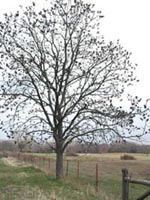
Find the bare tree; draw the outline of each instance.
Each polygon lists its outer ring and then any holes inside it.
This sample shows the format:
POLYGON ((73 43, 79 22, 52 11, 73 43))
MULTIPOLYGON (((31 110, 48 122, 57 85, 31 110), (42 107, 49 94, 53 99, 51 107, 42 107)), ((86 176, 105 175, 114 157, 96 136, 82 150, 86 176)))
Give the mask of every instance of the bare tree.
POLYGON ((13 138, 14 142, 17 146, 20 152, 26 151, 30 151, 31 150, 32 142, 32 137, 30 135, 26 135, 26 133, 24 132, 21 131, 23 130, 19 130, 15 129, 15 133, 14 131, 11 137, 13 138))
POLYGON ((124 92, 124 88, 132 84, 136 79, 133 74, 135 68, 130 61, 130 53, 123 49, 119 42, 106 44, 100 33, 100 24, 102 16, 101 11, 95 11, 93 5, 89 4, 85 4, 80 0, 73 3, 68 3, 64 0, 55 0, 46 7, 40 10, 36 9, 35 3, 28 7, 22 9, 14 14, 5 14, 5 19, 0 22, 0 39, 1 75, 2 79, 1 86, 1 92, 2 112, 7 112, 9 121, 9 127, 1 126, 7 131, 8 135, 13 136, 16 129, 22 130, 25 134, 33 137, 35 139, 46 140, 52 137, 55 141, 56 153, 57 157, 56 162, 56 177, 63 177, 63 153, 68 144, 72 142, 75 138, 88 140, 93 140, 98 137, 111 139, 114 134, 118 134, 122 137, 128 137, 136 127, 132 124, 137 113, 141 113, 141 108, 137 105, 140 101, 138 97, 134 98, 127 98, 131 103, 131 107, 125 112, 122 107, 114 105, 114 99, 120 101, 124 92))

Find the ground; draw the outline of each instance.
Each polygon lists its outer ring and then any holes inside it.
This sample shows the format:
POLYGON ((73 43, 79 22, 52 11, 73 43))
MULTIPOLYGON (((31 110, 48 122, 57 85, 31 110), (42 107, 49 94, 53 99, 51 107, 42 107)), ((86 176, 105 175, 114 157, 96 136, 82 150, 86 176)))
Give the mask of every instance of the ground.
MULTIPOLYGON (((140 178, 150 180, 150 156, 146 154, 132 154, 137 159, 129 161, 123 161, 119 159, 122 154, 87 154, 85 155, 81 155, 77 157, 65 157, 65 162, 69 160, 68 172, 68 176, 61 180, 56 180, 53 174, 48 171, 44 172, 36 167, 36 168, 26 163, 13 158, 4 158, 0 159, 0 200, 121 200, 121 169, 126 167, 129 171, 129 175, 135 178, 140 178), (99 169, 99 183, 98 192, 95 191, 95 163, 98 163, 99 169), (76 175, 78 163, 80 163, 80 175, 78 178, 76 175)), ((148 187, 137 185, 130 184, 130 196, 129 200, 134 200, 148 189, 146 188, 148 187)), ((37 156, 51 157, 51 159, 55 159, 55 154, 49 155, 41 154, 37 156)), ((38 166, 43 166, 43 161, 38 166)))
MULTIPOLYGON (((97 199, 97 197, 94 193, 89 194, 89 193, 88 189, 86 192, 81 189, 71 182, 70 183, 64 179, 65 180, 56 180, 55 177, 49 175, 45 173, 38 169, 36 169, 31 166, 23 164, 15 159, 11 158, 2 158, 0 161, 0 200, 85 200, 83 199, 92 200, 97 199)), ((89 189, 90 191, 90 186, 89 189)))

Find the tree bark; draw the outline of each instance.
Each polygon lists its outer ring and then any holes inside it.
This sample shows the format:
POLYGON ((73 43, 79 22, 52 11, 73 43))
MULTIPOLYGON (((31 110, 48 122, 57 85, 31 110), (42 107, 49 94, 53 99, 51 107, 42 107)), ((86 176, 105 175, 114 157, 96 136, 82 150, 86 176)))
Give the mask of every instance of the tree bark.
POLYGON ((59 108, 59 106, 57 106, 58 110, 57 109, 58 115, 58 120, 59 124, 56 130, 58 131, 55 133, 55 137, 56 135, 58 136, 54 138, 57 138, 55 139, 56 145, 56 178, 58 178, 58 179, 63 177, 63 151, 64 153, 63 148, 63 139, 62 132, 63 134, 63 130, 62 126, 63 127, 62 123, 61 112, 59 108))
POLYGON ((56 149, 56 178, 62 178, 63 176, 63 151, 59 149, 56 149))

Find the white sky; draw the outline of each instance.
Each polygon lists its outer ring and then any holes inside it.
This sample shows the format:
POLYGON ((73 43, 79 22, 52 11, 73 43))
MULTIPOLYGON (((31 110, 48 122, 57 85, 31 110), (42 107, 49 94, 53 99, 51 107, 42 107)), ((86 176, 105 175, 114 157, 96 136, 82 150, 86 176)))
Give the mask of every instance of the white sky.
MULTIPOLYGON (((150 1, 148 0, 85 0, 89 2, 96 4, 96 9, 101 10, 103 15, 105 16, 101 21, 101 32, 104 36, 107 41, 115 41, 119 39, 121 44, 129 51, 133 53, 132 59, 133 63, 137 63, 138 65, 136 74, 140 80, 139 84, 135 85, 133 89, 131 89, 132 93, 133 93, 144 98, 150 98, 150 93, 148 89, 150 85, 150 79, 149 75, 150 69, 150 25, 149 27, 150 21, 150 1)), ((19 5, 28 5, 33 0, 0 0, 0 14, 11 11, 16 11, 19 7, 19 5)), ((36 4, 39 4, 41 8, 44 4, 44 0, 35 0, 36 4)), ((69 0, 72 1, 74 0, 69 0)))
POLYGON ((148 0, 92 0, 88 0, 96 4, 96 8, 99 8, 105 16, 102 20, 102 31, 106 39, 109 40, 115 41, 119 39, 121 44, 129 51, 133 53, 133 57, 132 58, 133 62, 138 63, 137 71, 137 75, 140 80, 139 84, 132 89, 133 93, 138 95, 144 98, 149 98, 150 96, 149 88, 150 84, 150 49, 149 51, 150 45, 150 25, 149 27, 150 21, 150 1, 148 0))
MULTIPOLYGON (((96 9, 101 10, 103 15, 105 16, 101 21, 101 32, 104 36, 107 41, 115 41, 119 39, 121 44, 129 51, 133 53, 132 60, 138 64, 137 70, 136 74, 140 80, 140 82, 134 86, 130 91, 135 95, 141 96, 143 98, 150 98, 150 93, 149 89, 150 85, 150 30, 150 0, 85 0, 87 1, 96 4, 96 9)), ((0 0, 0 14, 11 11, 16 11, 19 7, 19 5, 27 5, 33 0, 0 0)), ((41 8, 44 3, 44 0, 35 0, 36 4, 40 5, 41 8)))

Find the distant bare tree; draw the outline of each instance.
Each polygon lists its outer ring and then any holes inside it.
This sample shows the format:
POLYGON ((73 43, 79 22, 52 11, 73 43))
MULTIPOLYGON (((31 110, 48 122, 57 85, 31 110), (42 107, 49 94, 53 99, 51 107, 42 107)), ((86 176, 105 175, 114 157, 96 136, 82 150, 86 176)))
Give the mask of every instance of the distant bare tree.
POLYGON ((19 130, 15 130, 15 132, 13 132, 12 137, 14 141, 14 142, 17 146, 20 152, 27 151, 31 150, 32 141, 32 137, 31 139, 30 135, 25 135, 27 134, 19 130))
POLYGON ((121 101, 124 88, 137 81, 133 74, 135 68, 130 61, 130 53, 123 49, 119 42, 106 44, 100 33, 100 24, 102 16, 101 11, 95 11, 93 5, 84 3, 79 0, 69 4, 64 0, 54 0, 39 12, 34 3, 28 7, 9 15, 5 13, 5 19, 0 22, 0 55, 1 59, 0 63, 2 80, 0 92, 1 94, 2 112, 6 112, 9 120, 9 126, 2 125, 8 135, 13 136, 18 129, 31 136, 35 139, 46 140, 52 137, 55 141, 56 153, 57 157, 56 164, 56 177, 63 177, 63 153, 68 144, 72 142, 75 138, 89 140, 93 140, 98 137, 102 139, 111 139, 114 134, 118 134, 122 137, 132 135, 132 131, 136 129, 134 125, 134 118, 138 113, 142 113, 140 107, 138 106, 139 98, 127 98, 131 103, 130 108, 125 112, 122 107, 114 105, 114 100, 121 101))

